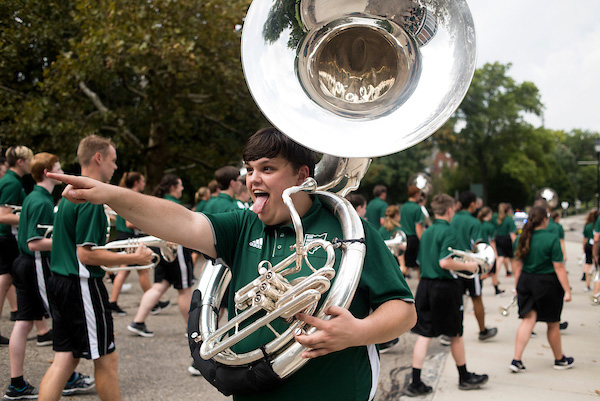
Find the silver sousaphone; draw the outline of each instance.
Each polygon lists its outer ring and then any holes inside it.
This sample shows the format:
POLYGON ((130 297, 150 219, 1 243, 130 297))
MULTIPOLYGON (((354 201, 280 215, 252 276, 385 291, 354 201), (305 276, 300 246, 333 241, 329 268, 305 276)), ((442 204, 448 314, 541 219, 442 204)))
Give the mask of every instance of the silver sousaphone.
MULTIPOLYGON (((325 155, 317 167, 316 182, 287 189, 284 198, 295 191, 310 191, 338 216, 346 241, 364 237, 362 225, 355 211, 342 196, 359 186, 372 157, 395 153, 419 143, 440 128, 459 106, 470 84, 475 67, 475 32, 469 8, 464 0, 432 1, 390 0, 254 0, 246 16, 242 37, 242 62, 249 89, 265 116, 281 131, 299 143, 325 155)), ((255 364, 264 360, 277 378, 285 378, 301 368, 307 360, 300 358, 304 348, 293 340, 294 330, 303 325, 292 317, 296 311, 303 310, 326 320, 325 308, 335 305, 347 308, 352 300, 361 273, 365 250, 362 243, 345 243, 338 270, 331 269, 330 259, 325 266, 311 266, 313 273, 304 280, 286 281, 286 269, 296 270, 306 261, 306 251, 312 245, 303 243, 301 222, 291 201, 286 201, 296 230, 297 242, 289 258, 276 267, 264 261, 257 267, 257 279, 237 292, 234 298, 241 309, 234 321, 221 330, 218 326, 218 311, 221 300, 230 280, 230 273, 225 266, 210 264, 201 275, 198 288, 202 294, 199 323, 189 330, 192 343, 200 344, 200 357, 227 371, 222 377, 229 377, 239 367, 256 373, 255 364), (279 317, 288 319, 291 328, 283 333, 276 333, 274 340, 259 349, 243 354, 235 354, 230 347, 257 327, 279 317), (243 333, 237 329, 244 313, 252 317, 258 310, 261 317, 245 328, 254 327, 243 333), (321 296, 326 297, 321 307, 316 306, 321 296)), ((218 376, 206 378, 220 390, 218 376)), ((320 244, 328 253, 333 244, 320 244)), ((316 329, 304 325, 303 330, 310 333, 316 329)))

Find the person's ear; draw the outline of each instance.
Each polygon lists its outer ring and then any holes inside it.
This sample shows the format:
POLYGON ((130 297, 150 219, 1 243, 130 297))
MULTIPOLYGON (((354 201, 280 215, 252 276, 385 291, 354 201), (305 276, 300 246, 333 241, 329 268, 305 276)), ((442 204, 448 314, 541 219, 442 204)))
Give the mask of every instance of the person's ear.
POLYGON ((98 164, 101 164, 103 157, 101 153, 100 152, 96 152, 92 158, 92 160, 98 164))
POLYGON ((299 183, 302 183, 305 179, 309 177, 309 169, 307 165, 304 165, 300 167, 298 173, 298 179, 299 183))

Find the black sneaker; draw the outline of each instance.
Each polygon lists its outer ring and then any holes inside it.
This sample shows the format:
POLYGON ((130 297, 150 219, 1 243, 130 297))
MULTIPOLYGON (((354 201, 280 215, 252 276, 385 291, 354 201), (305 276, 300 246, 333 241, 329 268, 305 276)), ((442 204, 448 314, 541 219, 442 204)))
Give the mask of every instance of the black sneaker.
POLYGON ((26 385, 22 388, 17 388, 11 385, 9 385, 2 399, 9 400, 35 399, 39 398, 38 397, 38 390, 27 382, 25 382, 26 385))
POLYGON ((478 389, 488 381, 488 375, 484 374, 480 375, 470 372, 465 380, 459 381, 459 390, 465 390, 478 389))
POLYGON ((425 385, 422 381, 417 384, 411 383, 404 389, 403 393, 408 396, 411 397, 423 395, 428 394, 432 392, 432 387, 430 386, 425 385))
POLYGON ((0 336, 0 346, 8 346, 9 344, 9 338, 5 337, 1 335, 0 336))
POLYGON ((514 358, 509 366, 509 368, 510 370, 515 373, 520 373, 525 371, 526 369, 521 360, 514 360, 514 358))
POLYGON ((554 365, 554 369, 560 370, 564 370, 569 369, 573 366, 574 360, 575 359, 571 357, 567 357, 563 355, 561 359, 559 360, 555 360, 554 365))
POLYGON ((399 343, 399 339, 397 338, 396 338, 392 340, 384 343, 379 344, 379 353, 381 354, 385 353, 391 349, 393 347, 399 343))
POLYGON ((491 328, 487 329, 487 327, 485 330, 479 333, 479 341, 485 341, 497 335, 498 329, 496 328, 491 328))
POLYGON ((154 332, 148 330, 146 327, 145 323, 141 323, 131 322, 127 327, 128 330, 139 335, 139 336, 146 337, 152 337, 154 336, 154 332))
POLYGON ((37 340, 36 345, 40 347, 49 346, 53 345, 53 336, 51 328, 48 332, 43 335, 37 335, 37 340))
POLYGON ((165 310, 169 308, 171 304, 171 303, 169 300, 164 302, 158 301, 157 303, 152 309, 150 313, 154 315, 158 314, 165 310))
POLYGON ((559 325, 559 329, 562 330, 563 330, 567 329, 568 325, 568 321, 564 321, 566 322, 561 322, 559 325))
POLYGON ((531 338, 533 338, 537 337, 537 333, 532 331, 531 336, 531 338))
POLYGON ((86 393, 95 387, 95 381, 92 377, 75 372, 75 376, 73 380, 67 382, 62 392, 62 396, 66 396, 86 393))
POLYGON ((496 289, 495 291, 495 295, 498 296, 500 296, 505 293, 505 290, 500 289, 496 289))
POLYGON ((119 316, 126 316, 127 314, 127 312, 123 310, 118 306, 117 302, 111 302, 109 303, 109 307, 110 309, 112 314, 119 316))
POLYGON ((13 322, 17 320, 17 311, 11 311, 10 314, 10 321, 14 321, 13 322))

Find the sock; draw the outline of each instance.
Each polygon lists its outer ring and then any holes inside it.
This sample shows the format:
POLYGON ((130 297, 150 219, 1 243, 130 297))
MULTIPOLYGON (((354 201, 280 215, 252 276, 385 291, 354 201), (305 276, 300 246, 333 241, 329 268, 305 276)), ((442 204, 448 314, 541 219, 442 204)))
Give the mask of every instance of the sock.
POLYGON ((412 382, 413 384, 417 384, 421 382, 421 369, 413 368, 412 369, 412 382))
POLYGON ((11 378, 11 386, 12 386, 17 389, 21 389, 25 387, 26 385, 26 383, 23 376, 18 376, 20 377, 11 378))
POLYGON ((466 363, 465 365, 459 366, 457 364, 457 367, 459 375, 459 381, 465 381, 469 374, 466 367, 466 363))
POLYGON ((496 292, 499 292, 499 288, 498 285, 495 285, 494 287, 496 292))

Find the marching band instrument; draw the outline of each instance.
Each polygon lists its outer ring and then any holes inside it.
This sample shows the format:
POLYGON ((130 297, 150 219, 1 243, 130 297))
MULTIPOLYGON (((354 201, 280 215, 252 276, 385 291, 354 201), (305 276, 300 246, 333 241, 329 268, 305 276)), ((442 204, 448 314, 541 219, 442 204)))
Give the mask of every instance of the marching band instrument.
POLYGON ((427 173, 419 172, 414 174, 410 177, 408 182, 408 186, 414 185, 421 190, 422 194, 427 198, 433 191, 433 185, 431 177, 427 173))
MULTIPOLYGON (((113 250, 123 253, 133 253, 141 245, 149 247, 158 247, 162 256, 168 263, 174 261, 177 253, 177 245, 168 242, 153 236, 144 236, 146 237, 132 238, 121 240, 113 241, 101 246, 92 246, 92 250, 102 249, 113 250)), ((140 265, 120 267, 114 267, 100 266, 106 271, 111 272, 115 272, 123 270, 140 270, 153 268, 159 263, 160 259, 156 253, 153 253, 152 258, 152 263, 145 265, 140 265)))
POLYGON ((222 391, 216 383, 226 381, 233 368, 252 370, 260 363, 268 365, 269 377, 286 378, 309 361, 300 357, 305 348, 293 340, 294 331, 300 329, 310 334, 317 330, 292 318, 296 312, 303 311, 322 319, 328 319, 323 310, 332 305, 348 308, 360 278, 365 251, 363 226, 355 210, 342 196, 357 187, 370 162, 369 158, 398 152, 423 140, 443 125, 459 105, 469 86, 475 67, 475 35, 471 15, 465 0, 403 0, 372 2, 340 0, 253 0, 245 20, 242 35, 242 64, 250 92, 266 117, 282 132, 297 142, 325 155, 316 168, 315 179, 284 191, 283 199, 290 212, 296 237, 293 253, 275 267, 265 260, 258 265, 258 278, 237 291, 234 298, 242 313, 218 330, 218 308, 232 274, 226 266, 210 264, 203 271, 198 284, 200 295, 199 322, 195 323, 190 312, 189 337, 195 364, 220 368, 224 378, 208 379, 222 391), (332 249, 341 245, 324 241, 305 243, 302 224, 289 195, 299 191, 311 192, 338 217, 344 235, 341 260, 337 271, 333 269, 332 249), (243 354, 236 354, 229 347, 260 327, 279 317, 289 320, 289 327, 269 344, 243 354), (320 245, 328 254, 324 267, 316 268, 308 264, 307 251, 320 245), (313 274, 288 282, 285 276, 301 269, 305 263, 313 274), (238 323, 258 313, 262 316, 240 331, 238 323), (317 302, 326 294, 326 299, 318 309, 317 302), (288 13, 289 9, 296 10, 295 16, 288 13))
POLYGON ((13 209, 12 210, 12 213, 17 214, 18 214, 21 212, 22 208, 22 206, 20 205, 2 204, 0 207, 13 209))
POLYGON ((489 273, 493 266, 495 259, 495 254, 494 249, 489 245, 481 242, 474 245, 474 251, 465 251, 454 249, 449 247, 448 250, 452 252, 455 256, 454 259, 465 262, 474 261, 478 264, 478 270, 471 274, 466 274, 459 271, 453 271, 454 274, 461 277, 469 279, 473 278, 478 274, 485 274, 489 273))
POLYGON ((558 206, 559 202, 559 198, 557 192, 551 188, 545 187, 536 192, 536 199, 545 199, 548 203, 548 204, 551 209, 555 209, 558 206))
POLYGON ((516 304, 517 300, 517 295, 515 294, 509 304, 505 306, 500 306, 499 309, 500 313, 505 317, 509 315, 509 309, 516 304))
POLYGON ((46 238, 51 238, 52 236, 53 229, 53 225, 48 225, 38 224, 37 227, 38 229, 42 229, 46 230, 44 236, 46 238))
POLYGON ((403 254, 406 248, 407 241, 406 234, 402 230, 398 230, 391 239, 384 241, 386 245, 392 254, 397 257, 403 254))

